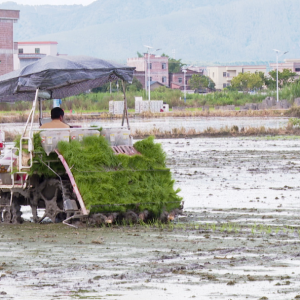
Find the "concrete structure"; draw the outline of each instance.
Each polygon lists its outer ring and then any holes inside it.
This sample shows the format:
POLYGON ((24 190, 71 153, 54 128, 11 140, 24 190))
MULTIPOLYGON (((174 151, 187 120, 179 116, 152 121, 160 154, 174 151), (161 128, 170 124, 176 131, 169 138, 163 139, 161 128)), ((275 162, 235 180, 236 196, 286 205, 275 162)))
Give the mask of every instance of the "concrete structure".
POLYGON ((246 65, 242 66, 218 66, 206 67, 207 76, 211 78, 214 83, 216 84, 215 89, 220 90, 228 86, 230 86, 231 82, 232 79, 240 73, 244 73, 249 72, 251 73, 260 72, 266 73, 266 66, 264 65, 246 65))
POLYGON ((2 10, 1 8, 0 13, 0 75, 8 73, 14 70, 14 65, 13 56, 15 52, 15 45, 13 41, 13 24, 16 23, 19 18, 19 10, 2 10))
MULTIPOLYGON (((296 72, 299 76, 300 74, 300 59, 284 59, 284 62, 282 63, 278 63, 278 71, 282 72, 284 69, 288 69, 292 71, 292 72, 296 72)), ((275 63, 270 63, 270 68, 271 66, 272 70, 276 70, 277 68, 277 64, 275 63)))
MULTIPOLYGON (((166 57, 156 56, 152 54, 149 54, 150 79, 151 83, 155 81, 162 84, 162 85, 169 86, 168 58, 166 57)), ((143 57, 131 58, 127 58, 127 65, 136 68, 134 75, 142 84, 144 89, 146 84, 148 81, 148 55, 146 52, 143 57)))
MULTIPOLYGON (((177 73, 169 73, 169 84, 170 88, 184 90, 184 74, 182 70, 181 72, 177 73)), ((189 81, 194 74, 203 75, 203 70, 202 72, 198 72, 187 68, 186 71, 185 79, 186 83, 186 90, 190 90, 191 88, 189 85, 189 81)))
POLYGON ((54 41, 32 41, 28 42, 18 42, 17 45, 18 52, 15 54, 14 59, 14 68, 17 69, 21 68, 29 64, 34 62, 39 59, 47 55, 50 55, 55 56, 59 55, 57 51, 57 45, 58 43, 54 41))

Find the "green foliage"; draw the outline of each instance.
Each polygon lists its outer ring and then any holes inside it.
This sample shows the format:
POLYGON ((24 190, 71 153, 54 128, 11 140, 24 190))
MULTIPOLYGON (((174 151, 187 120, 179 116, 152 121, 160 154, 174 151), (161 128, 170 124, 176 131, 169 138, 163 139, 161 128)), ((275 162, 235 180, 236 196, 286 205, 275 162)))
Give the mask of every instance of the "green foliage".
POLYGON ((189 82, 189 85, 193 88, 191 89, 207 88, 209 83, 209 79, 205 76, 201 75, 193 74, 189 82))
POLYGON ((288 124, 292 126, 292 127, 296 127, 299 128, 300 126, 300 119, 298 118, 290 118, 288 122, 288 124))
POLYGON ((141 91, 143 90, 143 86, 138 80, 136 77, 133 77, 133 79, 132 84, 126 84, 126 89, 129 91, 135 92, 137 91, 141 91))
POLYGON ((139 58, 144 57, 139 51, 137 51, 137 55, 139 58))
POLYGON ((242 91, 247 91, 255 89, 261 89, 263 84, 263 81, 260 75, 256 73, 253 73, 247 72, 245 73, 240 73, 235 77, 232 79, 231 84, 232 87, 242 91))
POLYGON ((169 56, 163 53, 161 56, 163 57, 167 57, 168 59, 168 67, 169 73, 177 73, 181 72, 182 67, 186 65, 187 64, 182 63, 181 60, 182 59, 175 60, 177 59, 172 58, 169 56))
POLYGON ((135 144, 136 149, 143 155, 136 155, 132 156, 124 155, 115 155, 103 136, 98 137, 86 137, 82 142, 72 141, 70 143, 60 142, 58 145, 59 150, 72 168, 72 172, 76 181, 81 194, 87 207, 93 211, 111 212, 112 211, 125 211, 129 209, 140 211, 147 209, 152 213, 156 215, 160 214, 164 209, 169 211, 180 206, 181 199, 177 194, 179 190, 174 191, 174 181, 172 178, 170 170, 165 167, 165 154, 160 145, 154 143, 153 137, 140 141, 135 144))
MULTIPOLYGON (((294 82, 294 78, 297 74, 289 69, 283 69, 283 71, 282 72, 278 71, 278 85, 280 88, 294 82)), ((277 74, 276 70, 273 70, 269 72, 269 76, 270 75, 272 79, 269 80, 270 84, 271 84, 276 87, 277 74)))
POLYGON ((291 102, 291 104, 294 100, 296 98, 300 97, 300 82, 297 81, 297 82, 284 86, 279 92, 280 99, 285 99, 291 102))
MULTIPOLYGON (((236 90, 229 90, 225 89, 220 91, 203 95, 199 94, 187 94, 187 102, 185 103, 179 98, 183 99, 183 94, 180 90, 167 88, 168 87, 160 87, 151 92, 151 99, 156 100, 162 100, 171 106, 169 107, 177 106, 200 107, 204 105, 228 105, 232 104, 238 106, 243 105, 246 103, 256 103, 260 102, 268 96, 275 96, 275 90, 264 90, 265 94, 258 93, 254 95, 239 92, 236 90)), ((110 100, 120 101, 123 100, 123 94, 119 89, 119 93, 115 92, 111 94, 108 92, 102 92, 83 94, 63 99, 61 107, 67 112, 72 110, 79 113, 91 111, 93 112, 108 111, 110 100)), ((284 86, 279 92, 280 99, 286 99, 292 103, 296 97, 300 97, 300 81, 294 81, 296 82, 284 86)), ((138 96, 145 98, 145 92, 142 90, 132 90, 128 84, 126 95, 129 109, 133 109, 135 106, 135 97, 138 96)), ((8 106, 6 109, 13 110, 17 107, 22 107, 22 111, 31 108, 32 104, 31 102, 16 102, 16 103, 8 106)), ((50 112, 52 105, 52 101, 43 101, 43 109, 50 112)))

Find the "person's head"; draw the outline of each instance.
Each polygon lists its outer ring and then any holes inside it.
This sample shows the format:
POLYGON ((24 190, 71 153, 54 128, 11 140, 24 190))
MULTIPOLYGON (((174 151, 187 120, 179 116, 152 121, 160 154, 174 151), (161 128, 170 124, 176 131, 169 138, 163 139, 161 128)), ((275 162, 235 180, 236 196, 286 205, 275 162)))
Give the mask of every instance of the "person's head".
POLYGON ((53 120, 57 119, 55 120, 60 119, 58 120, 62 121, 64 116, 64 112, 60 107, 56 107, 52 109, 51 112, 51 119, 53 120))

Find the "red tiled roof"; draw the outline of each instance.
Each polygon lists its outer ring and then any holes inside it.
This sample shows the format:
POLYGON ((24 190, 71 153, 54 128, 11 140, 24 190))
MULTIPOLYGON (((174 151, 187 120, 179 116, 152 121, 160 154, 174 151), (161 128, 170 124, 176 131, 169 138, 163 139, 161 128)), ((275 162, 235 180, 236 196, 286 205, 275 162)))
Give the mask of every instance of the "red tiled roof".
POLYGON ((32 42, 30 41, 28 42, 16 42, 19 44, 58 44, 57 42, 53 41, 32 41, 32 42))

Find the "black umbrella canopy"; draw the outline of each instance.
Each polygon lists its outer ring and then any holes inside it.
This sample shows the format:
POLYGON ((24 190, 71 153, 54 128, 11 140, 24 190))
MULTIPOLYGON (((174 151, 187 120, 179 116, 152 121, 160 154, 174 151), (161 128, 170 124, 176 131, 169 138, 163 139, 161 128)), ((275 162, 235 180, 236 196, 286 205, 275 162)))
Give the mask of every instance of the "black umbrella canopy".
POLYGON ((122 65, 96 58, 84 56, 47 56, 39 60, 20 69, 4 75, 0 76, 0 102, 29 101, 33 101, 35 96, 36 89, 45 90, 49 92, 52 99, 58 99, 79 94, 93 88, 98 87, 110 81, 120 79, 128 82, 132 81, 134 68, 122 65))

